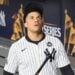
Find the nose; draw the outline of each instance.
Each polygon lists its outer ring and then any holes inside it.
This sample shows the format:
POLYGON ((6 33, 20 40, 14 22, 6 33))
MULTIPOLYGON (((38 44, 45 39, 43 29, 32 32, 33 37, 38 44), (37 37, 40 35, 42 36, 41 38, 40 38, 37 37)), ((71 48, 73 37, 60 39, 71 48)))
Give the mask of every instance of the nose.
POLYGON ((34 21, 38 21, 38 18, 34 18, 34 21))

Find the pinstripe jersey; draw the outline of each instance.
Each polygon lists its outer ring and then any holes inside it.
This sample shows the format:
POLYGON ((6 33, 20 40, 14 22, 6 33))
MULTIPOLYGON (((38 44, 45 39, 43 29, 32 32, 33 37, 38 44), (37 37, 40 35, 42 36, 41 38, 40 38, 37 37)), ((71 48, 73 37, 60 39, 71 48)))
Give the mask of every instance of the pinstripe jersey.
POLYGON ((5 65, 4 70, 11 73, 15 73, 16 69, 18 68, 19 75, 35 75, 36 72, 39 68, 43 62, 45 60, 46 56, 44 52, 47 48, 50 53, 51 53, 53 49, 53 47, 56 51, 55 55, 55 59, 50 62, 50 60, 48 60, 40 72, 39 75, 57 75, 57 68, 59 68, 69 65, 67 64, 71 64, 70 63, 67 56, 63 46, 59 39, 56 38, 48 35, 46 35, 44 39, 37 44, 33 43, 34 42, 30 42, 24 37, 23 37, 18 41, 13 44, 12 45, 10 48, 9 53, 7 59, 8 63, 6 64, 5 65))

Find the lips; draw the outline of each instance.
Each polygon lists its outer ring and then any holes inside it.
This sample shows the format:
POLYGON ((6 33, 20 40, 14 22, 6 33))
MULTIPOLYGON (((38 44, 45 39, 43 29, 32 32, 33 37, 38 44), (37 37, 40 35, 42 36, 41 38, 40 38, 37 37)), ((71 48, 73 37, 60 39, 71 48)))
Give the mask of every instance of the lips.
POLYGON ((40 26, 37 24, 35 25, 33 26, 40 26))
POLYGON ((35 21, 34 26, 40 26, 40 25, 37 21, 36 23, 35 21))

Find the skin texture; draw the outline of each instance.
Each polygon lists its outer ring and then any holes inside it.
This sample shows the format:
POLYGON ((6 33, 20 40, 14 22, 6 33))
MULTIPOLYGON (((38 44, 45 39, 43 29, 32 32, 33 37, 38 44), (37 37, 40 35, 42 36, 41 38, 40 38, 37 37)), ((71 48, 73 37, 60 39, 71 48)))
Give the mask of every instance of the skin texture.
POLYGON ((27 16, 25 22, 25 26, 27 29, 27 33, 29 38, 34 41, 37 41, 41 39, 43 35, 42 32, 43 22, 43 20, 44 22, 43 17, 41 17, 40 13, 36 12, 30 12, 27 16))

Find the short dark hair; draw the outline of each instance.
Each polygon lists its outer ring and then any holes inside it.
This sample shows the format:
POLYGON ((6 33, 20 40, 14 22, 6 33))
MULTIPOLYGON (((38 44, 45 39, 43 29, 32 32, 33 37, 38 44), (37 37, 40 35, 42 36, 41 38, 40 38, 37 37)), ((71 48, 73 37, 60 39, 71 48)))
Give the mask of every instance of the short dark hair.
POLYGON ((35 11, 40 13, 41 17, 43 14, 43 8, 42 4, 34 2, 30 2, 25 6, 24 11, 24 19, 25 21, 27 14, 28 16, 28 13, 35 11))

